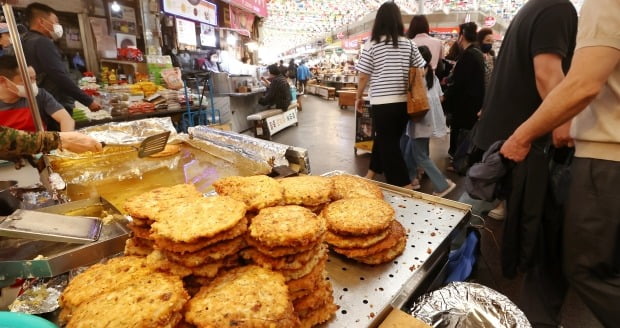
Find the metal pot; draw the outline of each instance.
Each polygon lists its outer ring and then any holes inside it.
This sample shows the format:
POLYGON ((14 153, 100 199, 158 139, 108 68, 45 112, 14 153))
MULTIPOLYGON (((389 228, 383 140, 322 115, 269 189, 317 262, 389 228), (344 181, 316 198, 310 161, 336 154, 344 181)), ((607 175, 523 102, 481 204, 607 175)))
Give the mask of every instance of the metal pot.
POLYGON ((6 216, 11 214, 20 207, 20 200, 11 193, 11 189, 16 185, 18 181, 10 180, 8 181, 0 181, 0 216, 6 216))

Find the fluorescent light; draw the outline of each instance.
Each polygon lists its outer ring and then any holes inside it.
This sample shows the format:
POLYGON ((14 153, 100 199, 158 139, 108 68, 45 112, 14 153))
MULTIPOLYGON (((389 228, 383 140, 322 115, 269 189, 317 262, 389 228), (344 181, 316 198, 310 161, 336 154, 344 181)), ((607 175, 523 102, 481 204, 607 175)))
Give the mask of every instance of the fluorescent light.
POLYGON ((229 34, 227 38, 227 43, 230 45, 236 44, 237 40, 237 37, 235 35, 231 34, 229 34))
POLYGON ((117 1, 114 1, 111 5, 111 7, 110 7, 113 12, 117 12, 121 11, 121 8, 117 1))

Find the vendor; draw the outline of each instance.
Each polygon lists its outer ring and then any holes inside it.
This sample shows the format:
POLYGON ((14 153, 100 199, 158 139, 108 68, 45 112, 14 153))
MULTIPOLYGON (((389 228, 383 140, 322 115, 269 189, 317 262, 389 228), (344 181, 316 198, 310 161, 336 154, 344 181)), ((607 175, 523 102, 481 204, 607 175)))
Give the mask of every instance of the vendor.
POLYGON ((265 95, 259 99, 258 104, 271 107, 275 105, 276 108, 286 111, 290 105, 292 97, 290 87, 285 76, 282 73, 277 64, 268 65, 269 78, 270 82, 265 95))
MULTIPOLYGON (((21 130, 33 132, 36 131, 35 123, 31 114, 29 106, 23 79, 19 72, 18 63, 15 57, 11 56, 2 56, 0 59, 0 121, 2 125, 21 130)), ((28 72, 30 76, 32 86, 32 90, 36 99, 43 122, 47 127, 54 126, 58 126, 61 131, 70 131, 74 130, 75 122, 63 106, 59 103, 47 92, 43 89, 38 89, 36 82, 36 75, 33 67, 28 67, 28 72)))
POLYGON ((208 52, 208 53, 203 66, 201 68, 204 70, 216 73, 222 72, 221 71, 218 61, 219 63, 219 58, 218 54, 216 50, 212 50, 208 52))

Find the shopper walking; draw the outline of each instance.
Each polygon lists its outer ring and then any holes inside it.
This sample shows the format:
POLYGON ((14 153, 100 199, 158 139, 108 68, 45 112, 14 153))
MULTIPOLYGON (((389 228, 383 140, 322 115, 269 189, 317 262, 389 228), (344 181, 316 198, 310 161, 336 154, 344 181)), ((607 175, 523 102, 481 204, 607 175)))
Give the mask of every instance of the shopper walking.
POLYGON ((299 86, 300 94, 304 94, 305 93, 305 89, 308 81, 311 76, 309 69, 306 65, 305 60, 302 60, 300 64, 297 69, 297 78, 299 82, 299 86))
POLYGON ((393 2, 385 2, 378 10, 371 33, 371 38, 365 45, 356 68, 359 72, 359 81, 356 96, 356 109, 360 112, 363 105, 363 96, 365 88, 370 84, 370 93, 371 115, 375 129, 375 134, 370 163, 370 170, 379 174, 383 173, 388 184, 411 188, 411 182, 405 162, 400 149, 400 140, 409 119, 407 112, 407 93, 408 71, 411 66, 424 67, 426 63, 420 55, 416 45, 404 36, 404 28, 399 7, 393 2))
POLYGON ((493 32, 490 28, 483 28, 478 31, 477 38, 478 43, 483 53, 485 64, 485 87, 489 88, 488 87, 494 66, 495 62, 495 54, 493 48, 494 39, 493 32))
POLYGON ((422 168, 433 184, 434 190, 433 194, 440 197, 444 197, 457 187, 455 183, 445 177, 435 164, 429 157, 429 145, 431 137, 442 137, 446 135, 447 129, 440 99, 443 95, 438 79, 435 75, 430 63, 432 62, 432 55, 430 49, 424 45, 418 48, 421 55, 427 63, 425 69, 425 80, 428 91, 428 97, 430 108, 429 112, 421 119, 409 120, 407 128, 408 143, 404 154, 408 167, 411 180, 414 181, 417 175, 417 167, 422 168), (414 161, 407 161, 410 155, 414 161))
MULTIPOLYGON (((101 109, 101 105, 79 88, 69 75, 65 65, 62 60, 60 52, 53 41, 61 38, 63 34, 63 29, 54 10, 49 6, 35 2, 26 7, 26 16, 30 30, 22 36, 23 49, 27 61, 35 70, 37 74, 37 85, 47 90, 58 102, 62 104, 69 114, 73 114, 74 100, 78 101, 94 111, 101 109)), ((56 130, 60 127, 49 121, 48 130, 56 130)))
MULTIPOLYGON (((513 19, 504 38, 493 72, 474 140, 475 150, 473 156, 479 158, 496 141, 507 139, 517 127, 530 117, 546 97, 562 80, 569 67, 573 54, 577 29, 577 15, 574 5, 568 0, 531 0, 524 5, 513 19)), ((513 168, 508 179, 511 185, 507 198, 502 247, 502 266, 505 277, 515 277, 519 272, 526 273, 518 303, 534 326, 556 326, 560 324, 558 315, 562 305, 566 289, 561 270, 561 254, 562 204, 558 204, 549 190, 549 157, 545 150, 550 141, 550 135, 545 135, 534 142, 534 147, 527 160, 513 168)), ((465 193, 459 200, 473 205, 473 211, 478 213, 493 209, 493 204, 473 200, 465 193)), ((503 213, 496 211, 498 217, 503 213)))
POLYGON ((294 86, 297 86, 297 67, 298 67, 295 63, 294 59, 291 59, 288 65, 287 72, 287 76, 293 83, 294 86))
POLYGON ((441 40, 430 36, 430 29, 428 21, 425 15, 415 15, 411 20, 407 34, 408 38, 413 40, 418 47, 425 46, 429 49, 432 55, 431 67, 435 72, 438 68, 438 64, 442 62, 443 57, 443 44, 441 40))
POLYGON ((565 273, 570 285, 605 327, 616 327, 620 321, 618 306, 620 302, 620 194, 617 189, 620 184, 620 102, 620 23, 620 2, 613 0, 586 0, 581 10, 577 40, 577 46, 570 70, 565 78, 533 113, 531 117, 520 126, 505 143, 501 151, 507 158, 517 161, 527 161, 536 151, 536 140, 572 119, 571 136, 554 133, 554 141, 557 146, 572 144, 573 137, 576 151, 571 170, 571 179, 563 235, 565 273))
POLYGON ((478 112, 481 110, 485 91, 484 81, 485 69, 483 55, 476 43, 477 35, 477 24, 470 22, 459 25, 459 36, 457 42, 459 46, 463 51, 454 68, 449 86, 445 95, 445 102, 446 110, 451 116, 450 146, 449 151, 450 156, 454 156, 458 146, 458 141, 462 138, 461 134, 464 134, 471 130, 478 118, 478 112))

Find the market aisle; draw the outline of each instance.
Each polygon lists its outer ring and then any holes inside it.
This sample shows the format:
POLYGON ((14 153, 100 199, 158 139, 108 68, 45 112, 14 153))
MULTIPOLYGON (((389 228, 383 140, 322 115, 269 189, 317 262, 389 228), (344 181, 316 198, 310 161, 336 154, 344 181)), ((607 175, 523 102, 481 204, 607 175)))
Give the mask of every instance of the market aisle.
MULTIPOLYGON (((326 100, 314 95, 302 96, 303 111, 299 113, 299 126, 290 127, 274 136, 273 141, 308 149, 310 158, 312 174, 316 175, 335 170, 341 170, 364 176, 367 170, 370 158, 369 154, 354 155, 355 119, 355 113, 352 107, 342 110, 334 100, 326 100)), ((499 246, 496 242, 501 243, 503 230, 503 221, 496 221, 488 218, 486 224, 488 230, 482 230, 481 251, 483 256, 479 260, 471 281, 485 285, 500 292, 516 302, 521 286, 521 278, 510 280, 503 277, 501 272, 500 251, 499 246)), ((570 293, 563 310, 563 323, 565 328, 590 327, 595 328, 602 327, 574 293, 570 293)), ((431 157, 446 176, 457 183, 457 188, 446 197, 457 201, 464 190, 464 178, 446 170, 449 140, 447 135, 445 138, 431 139, 430 151, 431 157)), ((432 193, 432 187, 429 179, 423 179, 421 192, 432 193)))

